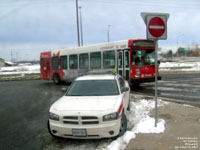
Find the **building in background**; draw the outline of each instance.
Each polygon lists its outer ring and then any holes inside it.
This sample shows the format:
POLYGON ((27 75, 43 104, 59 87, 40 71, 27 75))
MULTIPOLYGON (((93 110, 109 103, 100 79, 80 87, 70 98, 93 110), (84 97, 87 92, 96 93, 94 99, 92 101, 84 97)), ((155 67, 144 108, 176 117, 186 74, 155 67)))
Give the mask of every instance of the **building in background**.
POLYGON ((5 60, 1 58, 0 59, 0 67, 4 67, 5 65, 5 60))

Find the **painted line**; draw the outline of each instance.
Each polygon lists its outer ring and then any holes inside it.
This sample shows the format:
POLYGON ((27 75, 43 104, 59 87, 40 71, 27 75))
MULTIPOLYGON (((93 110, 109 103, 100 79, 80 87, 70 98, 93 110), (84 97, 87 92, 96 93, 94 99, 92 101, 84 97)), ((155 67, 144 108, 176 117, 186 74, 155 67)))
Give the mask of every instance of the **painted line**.
POLYGON ((154 26, 150 25, 149 28, 152 29, 164 29, 164 26, 154 26))

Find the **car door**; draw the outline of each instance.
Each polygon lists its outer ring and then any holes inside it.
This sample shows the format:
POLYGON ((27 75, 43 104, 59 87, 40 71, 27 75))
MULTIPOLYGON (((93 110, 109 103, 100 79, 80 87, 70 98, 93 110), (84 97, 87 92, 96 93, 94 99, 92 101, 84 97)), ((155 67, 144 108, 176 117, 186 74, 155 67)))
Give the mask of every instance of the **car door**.
MULTIPOLYGON (((129 91, 121 93, 123 98, 123 102, 125 110, 127 109, 129 101, 129 91)), ((119 80, 120 90, 124 87, 128 87, 129 88, 128 82, 126 81, 121 77, 119 77, 118 82, 119 80)))

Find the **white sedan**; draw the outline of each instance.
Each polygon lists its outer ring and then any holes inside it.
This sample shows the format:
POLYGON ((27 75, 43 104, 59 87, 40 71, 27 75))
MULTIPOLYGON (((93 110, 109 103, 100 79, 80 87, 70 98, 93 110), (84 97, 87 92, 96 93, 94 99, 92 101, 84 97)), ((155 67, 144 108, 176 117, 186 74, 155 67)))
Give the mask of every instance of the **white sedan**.
POLYGON ((127 128, 127 123, 126 114, 129 107, 129 96, 130 90, 128 82, 126 81, 120 76, 116 74, 96 74, 92 75, 87 75, 79 77, 73 82, 67 91, 65 95, 55 102, 50 108, 48 124, 48 128, 51 135, 55 137, 73 138, 86 139, 103 138, 108 137, 120 136, 124 134, 127 128))

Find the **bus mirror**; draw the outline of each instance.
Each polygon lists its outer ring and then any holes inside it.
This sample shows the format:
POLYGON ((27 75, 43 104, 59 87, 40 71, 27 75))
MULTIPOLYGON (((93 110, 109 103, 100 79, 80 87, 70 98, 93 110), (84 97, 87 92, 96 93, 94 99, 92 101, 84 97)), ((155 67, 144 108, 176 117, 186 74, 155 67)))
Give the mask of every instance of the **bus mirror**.
POLYGON ((160 65, 161 61, 159 60, 157 61, 158 65, 160 65))
POLYGON ((61 91, 62 89, 62 92, 66 92, 68 88, 69 87, 62 87, 61 91))

